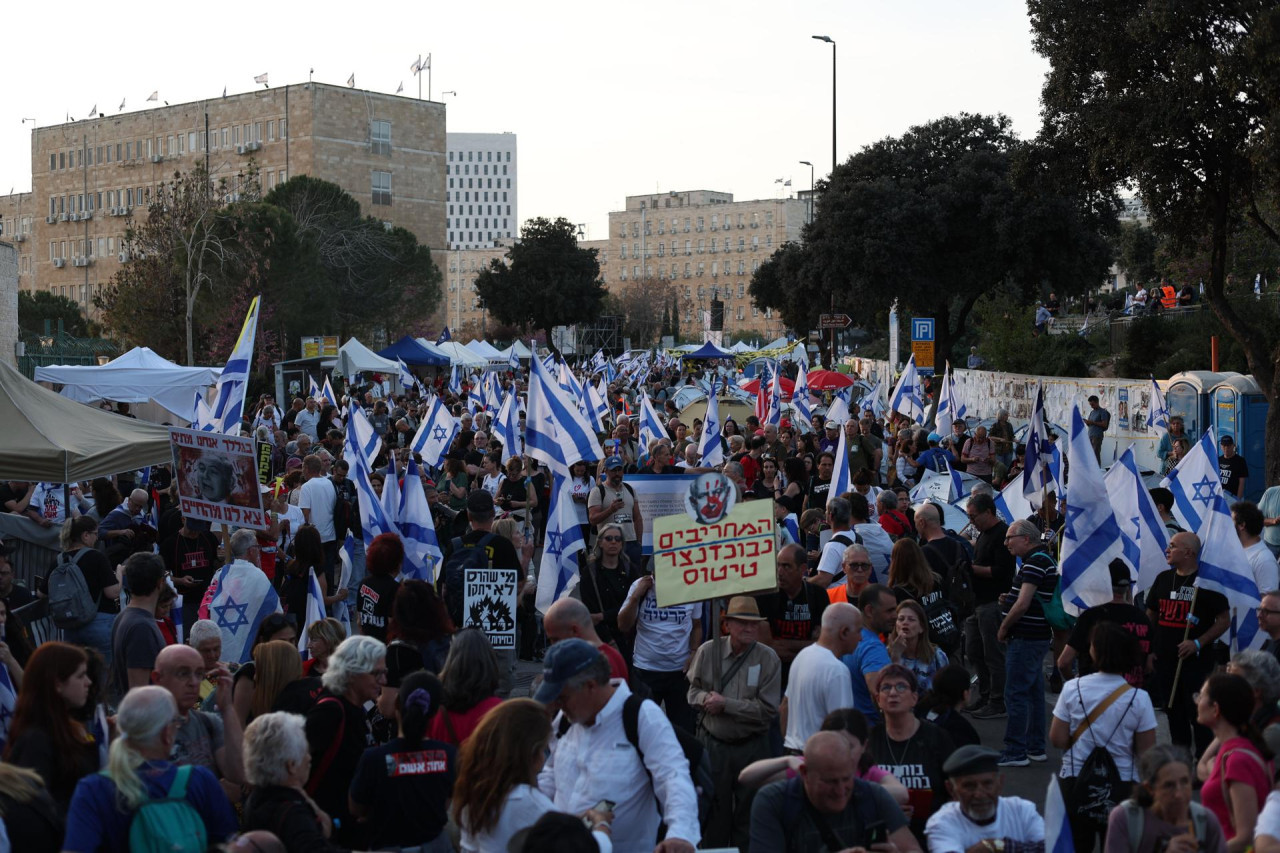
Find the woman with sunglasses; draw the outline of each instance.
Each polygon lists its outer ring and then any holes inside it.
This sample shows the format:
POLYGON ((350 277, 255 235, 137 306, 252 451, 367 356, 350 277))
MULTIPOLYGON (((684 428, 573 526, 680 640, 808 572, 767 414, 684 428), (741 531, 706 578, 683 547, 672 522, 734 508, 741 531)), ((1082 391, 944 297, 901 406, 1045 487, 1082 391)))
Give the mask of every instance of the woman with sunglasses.
POLYGON ((605 643, 614 642, 622 650, 626 645, 626 635, 618 627, 618 614, 626 600, 628 589, 640 576, 638 570, 631 565, 624 552, 624 538, 622 528, 615 523, 607 523, 601 530, 583 572, 579 587, 581 599, 591 613, 597 632, 605 643))
POLYGON ((895 776, 908 790, 910 803, 905 809, 911 822, 911 830, 922 845, 926 845, 925 826, 928 818, 949 800, 942 767, 956 747, 947 733, 935 724, 919 719, 914 713, 919 697, 917 681, 913 672, 900 664, 892 664, 881 671, 874 695, 884 721, 871 731, 867 745, 879 767, 895 776))

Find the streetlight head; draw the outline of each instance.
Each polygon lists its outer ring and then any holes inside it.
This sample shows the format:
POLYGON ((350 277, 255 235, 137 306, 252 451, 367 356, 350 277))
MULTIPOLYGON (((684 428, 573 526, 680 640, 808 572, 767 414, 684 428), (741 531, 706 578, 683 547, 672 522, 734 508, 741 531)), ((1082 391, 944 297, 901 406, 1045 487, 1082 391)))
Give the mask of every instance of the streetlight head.
POLYGON ((814 165, 809 161, 799 161, 800 164, 804 165, 808 165, 812 167, 814 165))
POLYGON ((830 37, 825 35, 813 35, 812 38, 821 41, 828 43, 835 44, 834 40, 830 37))

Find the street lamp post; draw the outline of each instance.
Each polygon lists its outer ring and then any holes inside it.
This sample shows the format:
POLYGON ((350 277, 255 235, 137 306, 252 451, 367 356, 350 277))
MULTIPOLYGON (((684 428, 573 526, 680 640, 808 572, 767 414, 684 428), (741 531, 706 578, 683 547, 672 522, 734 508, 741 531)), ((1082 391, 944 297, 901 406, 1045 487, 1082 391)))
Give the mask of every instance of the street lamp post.
POLYGON ((814 167, 811 161, 799 161, 800 164, 809 166, 811 171, 810 193, 808 200, 808 211, 807 222, 811 225, 813 217, 814 189, 815 182, 814 179, 814 167))
POLYGON ((832 172, 837 165, 836 122, 836 43, 831 37, 824 35, 815 35, 811 38, 831 44, 832 48, 832 142, 832 172))

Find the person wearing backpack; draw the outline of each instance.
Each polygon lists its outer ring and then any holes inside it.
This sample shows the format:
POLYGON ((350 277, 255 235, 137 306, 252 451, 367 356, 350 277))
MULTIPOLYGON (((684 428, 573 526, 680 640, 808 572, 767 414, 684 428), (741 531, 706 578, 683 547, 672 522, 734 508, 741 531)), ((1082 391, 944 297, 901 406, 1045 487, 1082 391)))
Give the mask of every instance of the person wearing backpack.
POLYGON ((54 568, 47 579, 50 615, 57 627, 62 628, 67 642, 90 647, 102 654, 109 668, 111 660, 111 640, 112 626, 120 609, 118 599, 122 586, 101 550, 97 550, 98 533, 97 522, 91 517, 79 516, 63 527, 63 549, 54 568))
POLYGON ((482 489, 476 489, 469 494, 467 500, 467 519, 471 529, 462 536, 452 539, 439 581, 439 592, 446 605, 450 618, 455 626, 464 626, 463 609, 465 571, 470 568, 500 568, 519 569, 521 565, 518 553, 509 539, 494 534, 495 506, 492 494, 482 489))
POLYGON ((603 798, 614 802, 612 833, 614 853, 692 853, 701 839, 698 812, 699 800, 685 746, 659 706, 648 700, 637 700, 625 683, 612 684, 609 661, 587 641, 571 638, 554 644, 544 658, 543 680, 533 699, 560 712, 552 731, 567 723, 538 776, 538 787, 563 813, 582 814, 603 798))
POLYGON ((1125 679, 1131 670, 1139 641, 1115 622, 1099 622, 1091 635, 1089 655, 1098 671, 1065 682, 1055 707, 1049 735, 1050 743, 1064 751, 1059 775, 1077 851, 1089 851, 1105 837, 1112 809, 1125 798, 1133 782, 1138 782, 1137 757, 1155 745, 1156 721, 1151 699, 1145 690, 1135 688, 1125 679))
POLYGON ((120 704, 116 716, 117 738, 110 746, 107 769, 80 779, 72 798, 62 850, 71 853, 146 853, 153 851, 171 853, 201 853, 211 845, 227 841, 238 829, 236 816, 216 777, 206 768, 187 765, 180 767, 168 760, 175 741, 177 708, 170 691, 158 686, 143 686, 130 691, 120 704))
POLYGON ((1056 563, 1041 542, 1038 531, 1030 521, 1020 520, 1008 526, 1003 544, 1013 556, 1021 558, 1021 565, 1013 579, 1012 588, 998 599, 1004 617, 997 632, 997 641, 1007 644, 1004 695, 1008 716, 1001 767, 1026 766, 1030 760, 1047 761, 1045 749, 1045 679, 1043 662, 1050 645, 1051 631, 1044 609, 1057 587, 1058 575, 1056 563))
MULTIPOLYGON (((1160 744, 1146 751, 1139 760, 1140 780, 1134 787, 1132 796, 1115 807, 1108 822, 1105 853, 1139 853, 1143 851, 1163 850, 1167 853, 1226 853, 1227 847, 1219 821, 1208 809, 1193 800, 1191 759, 1182 747, 1160 744)), ((1274 853, 1274 849, 1267 844, 1264 812, 1259 823, 1259 836, 1256 841, 1258 853, 1274 853)))

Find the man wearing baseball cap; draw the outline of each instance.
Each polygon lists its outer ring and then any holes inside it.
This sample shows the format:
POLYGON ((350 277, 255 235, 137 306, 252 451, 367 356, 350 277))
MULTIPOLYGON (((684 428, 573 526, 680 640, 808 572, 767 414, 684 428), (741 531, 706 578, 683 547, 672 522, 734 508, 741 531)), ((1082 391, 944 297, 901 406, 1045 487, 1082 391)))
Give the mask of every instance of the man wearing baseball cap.
POLYGON ((625 682, 612 683, 607 659, 587 641, 574 638, 555 643, 545 654, 542 682, 533 697, 558 713, 552 730, 561 732, 538 777, 538 789, 553 801, 557 810, 572 814, 583 814, 603 798, 614 801, 612 831, 616 853, 693 853, 701 837, 696 796, 688 763, 667 717, 653 701, 635 699, 625 682), (629 704, 636 716, 636 741, 629 738, 623 719, 629 704), (659 828, 666 824, 665 840, 658 844, 659 828))
POLYGON ((1097 671, 1090 655, 1090 640, 1094 627, 1102 622, 1114 622, 1137 639, 1140 653, 1129 672, 1125 673, 1126 680, 1136 688, 1142 688, 1151 660, 1151 624, 1145 612, 1132 603, 1133 571, 1122 558, 1116 557, 1109 565, 1113 595, 1111 602, 1089 608, 1081 613, 1057 662, 1058 670, 1063 673, 1070 673, 1072 662, 1078 662, 1080 677, 1097 671))
POLYGON ((634 491, 630 485, 623 482, 625 461, 621 456, 613 455, 604 461, 605 483, 593 488, 588 498, 588 521, 599 532, 602 526, 608 523, 618 524, 623 530, 625 552, 633 567, 640 568, 643 564, 641 543, 643 538, 644 522, 634 491))
POLYGON ((732 597, 724 616, 729 636, 709 640, 700 646, 689 669, 689 705, 702 708, 703 716, 698 736, 709 752, 716 793, 705 829, 705 843, 712 847, 745 846, 749 838, 751 805, 754 789, 737 784, 738 773, 752 762, 771 757, 768 729, 778 710, 781 699, 781 661, 771 647, 757 641, 761 617, 755 598, 747 596, 732 597))

